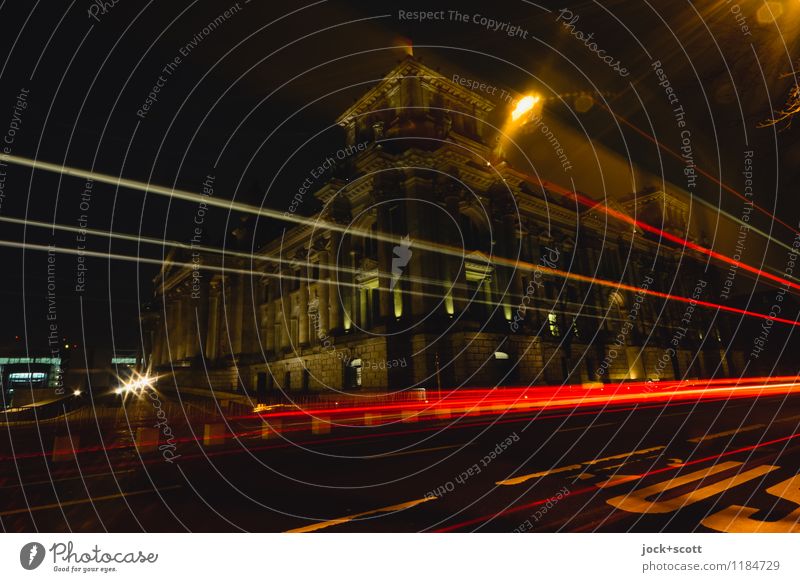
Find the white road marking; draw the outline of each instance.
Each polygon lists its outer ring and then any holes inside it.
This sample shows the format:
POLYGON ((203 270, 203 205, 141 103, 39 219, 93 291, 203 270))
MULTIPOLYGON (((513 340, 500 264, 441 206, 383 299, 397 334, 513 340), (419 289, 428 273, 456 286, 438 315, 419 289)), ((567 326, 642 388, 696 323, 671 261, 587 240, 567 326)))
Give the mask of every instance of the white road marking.
MULTIPOLYGON (((800 507, 794 510, 784 517, 775 521, 768 522, 751 518, 760 510, 750 507, 734 505, 705 518, 700 524, 720 532, 741 533, 795 533, 800 532, 800 507)), ((800 475, 797 475, 767 489, 767 493, 800 505, 800 475)))
POLYGON ((743 463, 730 461, 714 465, 707 468, 661 482, 608 500, 607 503, 617 508, 631 513, 648 514, 657 514, 668 513, 700 501, 763 475, 779 468, 771 465, 763 465, 711 484, 694 490, 686 494, 661 501, 648 501, 649 498, 693 482, 701 482, 710 476, 719 473, 741 466, 743 463))

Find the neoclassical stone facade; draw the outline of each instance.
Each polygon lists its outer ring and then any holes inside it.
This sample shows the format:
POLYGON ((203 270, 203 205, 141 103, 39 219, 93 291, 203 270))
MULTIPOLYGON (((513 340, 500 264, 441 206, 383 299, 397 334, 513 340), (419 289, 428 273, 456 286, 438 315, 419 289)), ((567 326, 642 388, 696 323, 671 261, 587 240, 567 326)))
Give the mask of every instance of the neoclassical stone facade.
MULTIPOLYGON (((585 208, 504 161, 497 134, 505 110, 409 57, 337 119, 344 132, 344 146, 319 165, 327 180, 313 193, 322 209, 290 227, 251 257, 247 255, 204 253, 201 267, 186 253, 176 252, 156 280, 155 300, 146 318, 151 366, 184 386, 255 391, 383 390, 592 382, 627 379, 727 376, 742 371, 743 355, 728 345, 729 323, 724 315, 683 302, 667 301, 646 294, 647 288, 695 299, 712 297, 723 275, 705 271, 701 257, 679 252, 649 235, 615 223, 596 209, 585 208)), ((673 232, 685 231, 687 204, 679 195, 651 189, 633 195, 621 193, 610 206, 673 232)), ((296 204, 288 206, 288 218, 296 217, 296 204)), ((238 232, 247 250, 247 231, 238 232)))

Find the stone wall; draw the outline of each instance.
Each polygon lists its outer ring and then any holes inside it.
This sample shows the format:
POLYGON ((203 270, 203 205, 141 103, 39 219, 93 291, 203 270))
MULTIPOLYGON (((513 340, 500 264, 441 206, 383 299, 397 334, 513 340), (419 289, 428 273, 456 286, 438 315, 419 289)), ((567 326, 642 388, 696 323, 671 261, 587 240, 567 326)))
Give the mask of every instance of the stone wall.
MULTIPOLYGON (((557 341, 527 336, 509 336, 497 333, 459 331, 443 337, 423 334, 418 334, 394 344, 392 337, 357 337, 338 338, 335 345, 304 348, 296 355, 276 359, 268 364, 258 363, 240 366, 241 378, 235 366, 209 370, 207 376, 202 366, 175 370, 178 386, 208 389, 209 381, 216 390, 255 390, 259 383, 259 373, 268 389, 286 389, 287 378, 290 391, 331 389, 349 391, 347 367, 355 360, 361 360, 361 390, 399 390, 415 387, 430 389, 454 387, 478 387, 577 384, 589 382, 658 379, 675 379, 674 368, 663 347, 625 347, 605 352, 605 360, 601 359, 595 346, 573 342, 567 359, 566 348, 557 341), (508 353, 508 359, 497 359, 495 352, 508 353), (599 376, 595 373, 603 366, 605 373, 599 376)), ((678 349, 676 355, 681 378, 692 378, 741 374, 745 356, 739 351, 731 352, 720 365, 722 354, 678 349)), ((172 383, 168 373, 161 381, 172 383)))

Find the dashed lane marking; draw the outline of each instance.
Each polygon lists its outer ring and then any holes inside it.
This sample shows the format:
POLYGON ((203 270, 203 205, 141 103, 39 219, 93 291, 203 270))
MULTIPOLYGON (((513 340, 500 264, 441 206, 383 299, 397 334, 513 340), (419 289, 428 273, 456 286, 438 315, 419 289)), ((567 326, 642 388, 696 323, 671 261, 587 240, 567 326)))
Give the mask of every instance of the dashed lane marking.
POLYGON ((347 516, 317 523, 303 527, 289 530, 285 533, 306 533, 316 531, 349 522, 355 519, 367 516, 400 511, 414 507, 423 503, 437 499, 436 497, 426 497, 419 499, 394 505, 347 516))
POLYGON ((156 489, 150 489, 127 492, 103 496, 81 499, 77 500, 63 501, 51 504, 11 510, 0 512, 0 517, 22 514, 32 513, 32 512, 56 509, 89 503, 94 503, 116 499, 140 495, 156 493, 181 488, 183 485, 175 485, 156 489))
POLYGON ((617 425, 620 423, 609 422, 607 423, 603 423, 590 425, 581 427, 577 427, 559 430, 555 433, 563 433, 577 431, 582 430, 584 431, 602 427, 617 425))
POLYGON ((465 443, 463 444, 449 445, 413 450, 382 454, 373 456, 367 458, 385 458, 402 456, 432 452, 467 446, 470 443, 465 443))
MULTIPOLYGON (((24 484, 17 483, 1 486, 0 489, 6 489, 33 486, 45 484, 52 484, 74 480, 95 478, 100 477, 108 477, 112 475, 111 473, 106 472, 104 473, 100 473, 85 475, 79 475, 71 477, 67 477, 23 483, 24 484)), ((113 475, 118 475, 135 472, 132 469, 131 470, 115 471, 113 475)))
POLYGON ((748 432, 766 427, 766 424, 756 424, 739 428, 702 436, 690 439, 688 439, 688 442, 693 443, 698 443, 716 439, 741 433, 748 432))

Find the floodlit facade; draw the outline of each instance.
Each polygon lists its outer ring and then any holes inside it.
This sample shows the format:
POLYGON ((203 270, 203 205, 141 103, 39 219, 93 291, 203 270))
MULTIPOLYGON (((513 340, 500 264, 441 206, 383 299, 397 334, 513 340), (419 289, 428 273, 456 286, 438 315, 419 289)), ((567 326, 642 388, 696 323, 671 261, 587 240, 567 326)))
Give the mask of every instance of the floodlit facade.
MULTIPOLYGON (((545 183, 505 162, 500 134, 511 107, 465 87, 408 57, 338 118, 345 142, 312 171, 322 178, 310 188, 300 188, 285 212, 296 217, 298 197, 315 196, 322 208, 253 255, 203 253, 175 252, 155 281, 155 299, 145 319, 150 366, 163 374, 173 374, 180 386, 256 391, 395 390, 422 388, 605 382, 626 379, 727 376, 741 372, 745 356, 733 346, 728 349, 731 325, 726 316, 693 304, 692 300, 718 297, 724 272, 705 268, 705 257, 685 252, 569 198, 552 182, 545 183), (682 296, 688 301, 669 301, 647 294, 650 289, 682 296)), ((686 233, 688 206, 681 194, 653 189, 619 195, 609 205, 616 210, 673 233, 686 233)), ((246 243, 248 233, 233 233, 246 243)))

